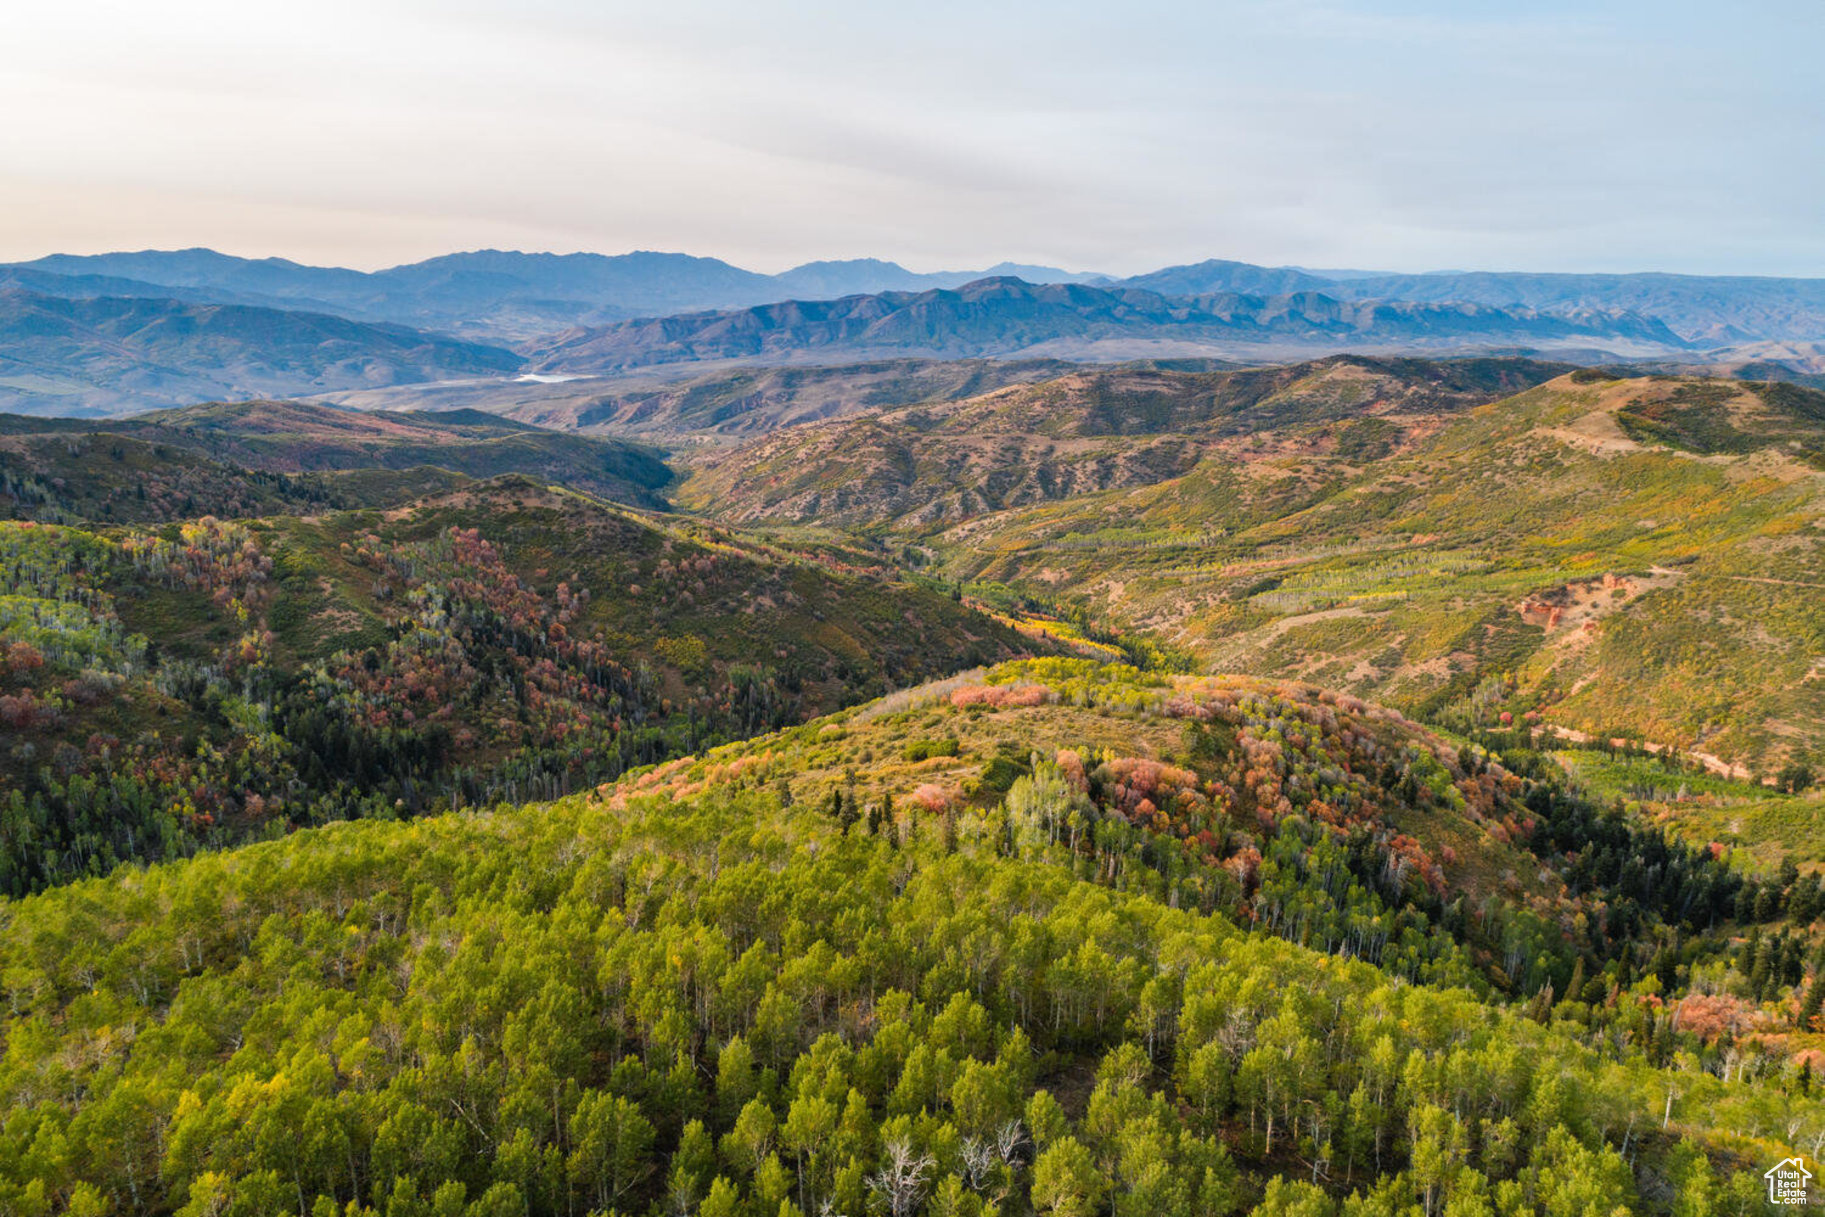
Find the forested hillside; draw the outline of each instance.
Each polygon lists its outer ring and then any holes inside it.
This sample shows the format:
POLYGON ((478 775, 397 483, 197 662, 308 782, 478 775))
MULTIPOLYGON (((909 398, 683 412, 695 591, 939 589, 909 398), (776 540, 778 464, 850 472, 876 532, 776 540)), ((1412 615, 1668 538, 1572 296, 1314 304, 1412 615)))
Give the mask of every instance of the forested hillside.
POLYGON ((70 1, 8 7, 1 77, 0 403, 0 1217, 1777 1217, 1825 1209, 1825 276, 1823 1, 1769 5, 1318 3, 263 3, 70 1), (1223 261, 1213 238, 1288 265, 1223 261))
POLYGON ((56 523, 161 523, 210 515, 312 514, 353 507, 390 507, 479 478, 523 473, 616 501, 651 507, 663 506, 662 489, 674 476, 657 451, 604 437, 563 434, 477 412, 367 414, 302 403, 255 401, 194 406, 105 422, 0 415, 0 516, 56 523))
POLYGON ((656 770, 553 804, 398 823, 356 822, 56 890, 4 906, 0 950, 9 1048, 1 1068, 0 1201, 15 1213, 378 1214, 1029 1214, 1675 1214, 1758 1211, 1763 1165, 1825 1140, 1825 1112, 1792 1022, 1807 961, 1779 920, 1818 912, 1817 888, 1747 885, 1706 852, 1687 852, 1484 754, 1366 705, 1298 686, 1163 678, 1085 663, 995 668, 656 770), (1742 948, 1756 976, 1736 975, 1718 928, 1767 917, 1742 948))
POLYGON ((139 858, 159 858, 347 816, 415 814, 479 802, 550 797, 716 741, 766 730, 950 670, 1050 646, 930 589, 900 581, 838 549, 817 553, 764 545, 684 520, 623 509, 528 479, 501 479, 394 510, 228 521, 208 518, 153 530, 0 525, 0 889, 13 894, 139 858))

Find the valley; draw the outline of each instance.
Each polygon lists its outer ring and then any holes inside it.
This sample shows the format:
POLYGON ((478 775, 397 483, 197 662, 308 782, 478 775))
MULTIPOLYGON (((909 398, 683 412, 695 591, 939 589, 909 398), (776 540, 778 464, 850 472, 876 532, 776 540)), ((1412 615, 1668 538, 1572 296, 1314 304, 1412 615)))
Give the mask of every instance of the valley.
POLYGON ((1825 73, 1825 7, 1804 5, 1149 4, 245 4, 63 0, 7 12, 0 152, 0 1217, 1777 1217, 1825 1205, 1825 73))
POLYGON ((1825 734, 1825 394, 1798 384, 1511 355, 1379 353, 1291 361, 909 358, 811 364, 698 362, 566 379, 380 385, 92 418, 0 415, 0 983, 10 1014, 0 1077, 0 1204, 15 1212, 485 1217, 589 1212, 764 1217, 852 1214, 1395 1214, 1755 1211, 1759 1163, 1825 1145, 1821 747, 1825 734))

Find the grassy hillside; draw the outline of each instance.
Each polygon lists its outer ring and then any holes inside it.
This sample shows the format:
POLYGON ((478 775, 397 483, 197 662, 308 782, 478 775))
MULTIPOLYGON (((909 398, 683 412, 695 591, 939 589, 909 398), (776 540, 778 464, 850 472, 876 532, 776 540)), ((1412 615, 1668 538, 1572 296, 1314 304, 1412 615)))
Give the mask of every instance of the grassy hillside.
POLYGON ((1347 460, 1383 455, 1436 431, 1450 415, 1541 382, 1567 369, 1527 360, 1426 361, 1345 356, 1283 367, 1198 372, 1149 367, 1083 370, 1055 379, 960 400, 918 404, 853 420, 783 430, 738 448, 700 453, 679 493, 681 502, 744 521, 917 527, 1095 491, 1156 484, 1186 473, 1207 458, 1233 453, 1265 433, 1283 434, 1347 460))
POLYGON ((1599 799, 1620 801, 1631 815, 1664 826, 1696 845, 1727 850, 1732 864, 1747 872, 1774 876, 1790 868, 1817 871, 1825 869, 1825 793, 1810 766, 1795 764, 1778 773, 1775 787, 1715 773, 1698 764, 1672 757, 1647 754, 1625 743, 1622 748, 1577 748, 1556 754, 1556 759, 1580 785, 1599 799))
POLYGON ((646 437, 745 437, 793 425, 925 401, 965 398, 1008 385, 1049 379, 1072 370, 1073 365, 1058 360, 901 360, 830 367, 741 368, 704 373, 678 380, 641 383, 637 376, 605 381, 597 378, 546 387, 551 398, 508 409, 507 415, 545 426, 588 428, 599 433, 646 437))
POLYGON ((710 741, 768 729, 967 664, 1048 647, 945 596, 829 556, 807 556, 661 515, 637 513, 527 479, 501 479, 397 509, 101 531, 22 524, 0 525, 0 711, 8 731, 0 753, 0 886, 13 893, 138 857, 156 857, 341 816, 421 812, 462 803, 555 794, 710 741))
MULTIPOLYGON (((618 374, 542 379, 482 380, 344 391, 317 395, 312 399, 356 409, 382 411, 471 409, 561 430, 575 428, 660 442, 727 442, 775 429, 912 404, 968 398, 1008 386, 1054 379, 1085 367, 1060 359, 928 359, 902 358, 848 364, 773 366, 697 364, 634 370, 618 374)), ((1138 362, 1127 367, 1169 364, 1181 371, 1216 370, 1237 365, 1217 358, 1138 362)))
MULTIPOLYGON (((1041 659, 970 671, 785 733, 718 749, 700 761, 677 760, 629 780, 613 797, 659 791, 687 794, 727 782, 759 766, 779 775, 772 789, 787 801, 819 800, 840 818, 871 806, 884 816, 910 797, 909 814, 970 814, 991 811, 1020 779, 1063 781, 1086 796, 1075 828, 1068 816, 1052 827, 1071 841, 1108 816, 1158 835, 1183 899, 1333 949, 1386 913, 1377 942, 1357 941, 1348 949, 1401 974, 1505 991, 1532 991, 1571 963, 1554 957, 1558 931, 1595 918, 1621 943, 1639 929, 1598 908, 1590 891, 1561 885, 1532 853, 1556 832, 1557 804, 1530 797, 1531 786, 1478 747, 1433 732, 1392 711, 1314 687, 1235 676, 1171 676, 1079 659, 1041 659), (1350 870, 1365 886, 1356 892, 1335 872, 1334 907, 1322 911, 1303 905, 1294 891, 1313 868, 1350 870), (1544 937, 1504 958, 1510 921, 1465 912, 1501 906, 1544 937), (1423 908, 1450 931, 1428 941, 1405 936, 1399 911, 1423 908)), ((1707 859, 1669 857, 1665 862, 1682 919, 1701 924, 1728 911, 1738 885, 1707 859)), ((1134 844, 1109 823, 1097 830, 1096 870, 1126 865, 1106 855, 1134 844)))
POLYGON ((703 460, 677 497, 738 519, 833 519, 880 531, 984 595, 1047 604, 1108 626, 1148 632, 1216 669, 1313 680, 1467 728, 1529 722, 1595 734, 1633 736, 1768 772, 1825 750, 1825 621, 1815 607, 1824 583, 1825 395, 1791 385, 1578 373, 1473 409, 1336 391, 1367 375, 1359 364, 1333 363, 1223 414, 1130 379, 1111 410, 1080 380, 1007 392, 931 411, 905 411, 786 434, 703 460), (1187 418, 1212 417, 1203 434, 1186 434, 1187 418))
MULTIPOLYGON (((1670 936, 1663 881, 1646 908, 1583 871, 1596 918, 1508 920, 1496 981, 1475 974, 1489 913, 1427 915, 1431 874, 1403 859, 1400 816, 1454 824, 1497 856, 1562 857, 1560 798, 1375 709, 1313 692, 1235 682, 1165 685, 1116 670, 1057 665, 1004 668, 653 771, 550 805, 398 823, 358 822, 49 892, 0 909, 8 1052, 0 1067, 0 1201, 16 1212, 250 1214, 842 1213, 1265 1215, 1755 1212, 1762 1168, 1825 1135, 1825 1108, 1767 1010, 1721 993, 1676 997, 1709 964, 1647 954, 1670 936), (1514 840, 1493 814, 1522 800, 1552 811, 1514 840), (1639 923, 1615 944, 1584 932, 1628 906, 1639 923), (985 779, 998 764, 1016 771, 966 790, 945 784, 962 767, 985 779)), ((1731 877, 1705 855, 1677 855, 1686 878, 1731 877)), ((1449 896, 1472 864, 1443 859, 1439 881, 1449 896)))
POLYGON ((1763 277, 1696 276, 1660 273, 1603 274, 1504 272, 1440 272, 1404 275, 1381 272, 1310 272, 1211 259, 1200 263, 1170 267, 1122 280, 1121 284, 1177 296, 1236 291, 1267 295, 1317 291, 1349 299, 1468 302, 1499 306, 1521 305, 1544 310, 1621 309, 1660 319, 1683 336, 1696 339, 1814 340, 1825 324, 1825 280, 1763 277))

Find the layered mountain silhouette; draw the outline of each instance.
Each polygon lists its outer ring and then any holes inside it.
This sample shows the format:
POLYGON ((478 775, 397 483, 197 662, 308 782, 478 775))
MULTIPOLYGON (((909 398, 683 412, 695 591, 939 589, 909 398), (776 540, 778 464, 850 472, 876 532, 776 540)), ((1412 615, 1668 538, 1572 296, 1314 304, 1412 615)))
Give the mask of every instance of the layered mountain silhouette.
POLYGON ((1128 358, 1155 350, 1218 350, 1237 345, 1274 348, 1335 347, 1525 346, 1665 350, 1687 345, 1663 323, 1634 313, 1589 309, 1550 312, 1480 305, 1340 300, 1314 291, 1267 297, 1232 293, 1177 297, 1131 288, 1065 284, 1038 285, 1005 276, 977 281, 957 289, 863 295, 822 302, 792 302, 580 328, 528 351, 532 368, 545 373, 592 374, 666 363, 717 360, 769 361, 855 359, 914 354, 938 358, 999 357, 1128 358))
POLYGON ((1200 357, 1263 363, 1340 351, 1471 354, 1536 352, 1584 363, 1650 362, 1668 371, 1710 366, 1760 378, 1814 381, 1825 328, 1825 280, 1693 276, 1321 271, 1213 260, 1122 279, 1012 263, 977 271, 919 273, 880 259, 813 262, 770 276, 715 259, 649 251, 618 255, 470 251, 372 272, 190 250, 47 257, 0 268, 0 408, 42 414, 108 414, 240 397, 382 394, 389 406, 416 408, 444 386, 477 378, 502 387, 513 375, 690 377, 685 364, 807 365, 919 359, 1030 359, 1099 362, 1200 357))
POLYGON ((480 376, 497 377, 519 369, 521 358, 507 350, 399 326, 365 323, 323 313, 131 296, 57 297, 0 286, 0 409, 39 414, 111 413, 212 400, 296 395, 329 390, 480 376))
POLYGON ((1657 318, 1688 340, 1719 344, 1758 339, 1816 341, 1825 336, 1825 279, 1660 274, 1603 274, 1460 272, 1408 275, 1348 273, 1342 277, 1288 268, 1270 269, 1232 261, 1212 260, 1166 269, 1121 281, 1123 285, 1177 295, 1229 292, 1270 293, 1320 292, 1340 299, 1409 301, 1427 303, 1465 302, 1503 308, 1519 307, 1548 311, 1568 309, 1619 309, 1657 318))
POLYGON ((954 287, 994 274, 1015 274, 1042 282, 1100 278, 1040 267, 1005 264, 985 270, 917 273, 878 259, 813 262, 775 276, 748 271, 714 258, 646 251, 617 255, 528 253, 488 250, 458 253, 374 272, 309 266, 279 258, 245 259, 202 249, 83 255, 55 255, 0 269, 0 280, 48 294, 148 295, 294 308, 463 333, 522 339, 576 325, 707 309, 749 306, 793 297, 828 298, 860 293, 954 287), (106 293, 72 285, 60 291, 46 276, 112 284, 106 293))
POLYGON ((877 258, 811 262, 775 275, 752 272, 718 259, 649 251, 615 255, 471 251, 372 272, 310 266, 278 258, 252 259, 195 249, 52 256, 0 268, 0 282, 48 295, 129 295, 295 308, 501 339, 524 340, 574 326, 798 300, 955 288, 986 277, 1017 277, 1035 284, 1076 283, 1147 290, 1166 296, 1322 294, 1336 299, 1475 304, 1542 311, 1601 309, 1630 311, 1656 318, 1685 339, 1710 344, 1825 340, 1825 279, 1659 274, 1554 274, 1511 272, 1397 273, 1311 270, 1214 259, 1123 278, 1005 262, 985 269, 921 273, 877 258))

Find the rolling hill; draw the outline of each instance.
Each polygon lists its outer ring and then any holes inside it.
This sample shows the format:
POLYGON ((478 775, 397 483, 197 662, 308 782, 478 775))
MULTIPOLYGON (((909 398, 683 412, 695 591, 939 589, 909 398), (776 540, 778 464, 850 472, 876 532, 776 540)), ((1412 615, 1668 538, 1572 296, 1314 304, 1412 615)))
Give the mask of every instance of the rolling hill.
POLYGON ((899 360, 824 366, 735 367, 705 372, 686 365, 666 365, 609 377, 574 377, 545 381, 478 382, 330 393, 314 399, 361 410, 477 410, 546 427, 671 442, 733 439, 796 424, 917 402, 966 397, 1006 385, 1048 379, 1073 370, 1077 365, 1059 360, 899 360))
POLYGON ((741 438, 811 422, 913 403, 967 398, 1000 387, 1049 379, 1071 370, 1074 365, 1056 360, 895 360, 823 367, 761 367, 709 373, 682 380, 637 387, 620 381, 579 388, 571 402, 556 408, 530 407, 512 412, 513 416, 546 425, 585 428, 602 433, 635 436, 741 438))
POLYGON ((305 474, 274 473, 212 458, 194 449, 109 433, 90 426, 80 431, 0 433, 0 518, 52 524, 163 524, 206 516, 234 519, 276 514, 316 514, 331 510, 395 506, 429 494, 453 489, 471 480, 464 475, 426 465, 398 471, 368 468, 305 474))
MULTIPOLYGON (((985 279, 965 272, 917 274, 878 260, 812 263, 772 277, 682 254, 562 255, 475 251, 370 273, 189 251, 50 258, 0 268, 0 408, 37 414, 106 415, 241 397, 307 397, 386 408, 479 407, 545 422, 671 434, 703 429, 691 415, 700 400, 670 402, 673 381, 746 413, 733 381, 756 365, 1011 361, 1125 362, 1208 357, 1257 364, 1341 351, 1448 355, 1542 353, 1580 363, 1647 362, 1669 371, 1713 366, 1747 376, 1811 382, 1824 311, 1815 282, 1666 276, 1358 275, 1347 277, 1213 260, 1121 280, 1004 264, 985 279), (613 383, 550 383, 608 377, 613 383)), ((971 388, 947 374, 925 388, 951 396, 971 388)), ((781 407, 782 395, 761 387, 759 422, 781 407)), ((917 377, 883 397, 858 394, 877 407, 919 387, 917 377)), ((833 395, 808 390, 809 417, 833 395)))
POLYGON ((663 439, 688 462, 682 484, 652 448, 468 410, 369 414, 280 400, 209 404, 102 423, 0 415, 0 506, 37 517, 0 526, 0 1209, 17 1212, 493 1217, 625 1212, 703 1217, 1496 1214, 1754 1212, 1764 1164, 1825 1144, 1818 800, 1798 779, 1825 739, 1825 395, 1790 384, 1628 374, 1525 359, 1345 356, 1283 367, 966 361, 723 370, 663 385, 584 385, 546 420, 663 439), (1112 638, 1149 669, 1080 659, 1112 638), (1785 795, 1743 781, 1740 767, 1784 774, 1785 795), (647 511, 667 492, 702 515, 647 511))
POLYGON ((372 272, 307 266, 277 258, 248 259, 195 249, 79 256, 56 255, 0 268, 0 283, 49 296, 153 297, 298 310, 456 333, 492 341, 530 341, 567 328, 717 309, 739 309, 791 300, 827 301, 849 296, 955 289, 982 278, 1013 276, 1035 284, 1083 284, 1176 297, 1322 295, 1338 301, 1387 301, 1585 316, 1625 313, 1661 321, 1682 340, 1709 346, 1825 341, 1825 280, 1732 276, 1483 272, 1405 274, 1371 271, 1327 272, 1213 259, 1121 278, 1006 263, 982 270, 920 273, 874 258, 811 262, 773 276, 752 272, 713 258, 645 251, 613 256, 473 250, 372 272))
POLYGON ((1451 415, 1563 374, 1568 367, 1518 359, 1431 361, 1341 356, 1310 363, 1260 369, 1190 372, 1145 367, 1085 368, 1057 378, 962 400, 925 403, 820 426, 794 427, 731 449, 700 452, 679 492, 685 504, 749 523, 834 523, 857 528, 922 527, 1089 492, 1160 483, 1261 434, 1300 427, 1363 455, 1411 446, 1451 415))
POLYGON ((0 1066, 0 1203, 27 1210, 468 1215, 673 1210, 707 1213, 932 1212, 1289 1217, 1337 1213, 1686 1214, 1697 1200, 1754 1212, 1764 1167, 1825 1136, 1825 1108, 1807 1080, 1816 1033, 1790 1029, 1799 969, 1782 911, 1816 897, 1816 887, 1746 884, 1706 851, 1684 850, 1377 708, 1298 686, 1165 679, 1092 666, 1014 664, 654 769, 555 803, 396 823, 352 823, 75 885, 8 905, 0 930, 9 1051, 0 1066), (1753 952, 1706 930, 1740 906, 1753 952))
MULTIPOLYGON (((1262 396, 1198 435, 1161 429, 1187 406, 1208 410, 1208 396, 1180 397, 1157 382, 1128 382, 1112 413, 1095 402, 1110 385, 1089 379, 1011 390, 942 409, 890 412, 792 432, 700 458, 678 498, 731 519, 843 523, 877 530, 990 599, 1000 596, 1157 637, 1218 670, 1307 679, 1471 727, 1516 723, 1643 739, 1770 773, 1792 759, 1818 759, 1825 736, 1825 642, 1815 601, 1825 582, 1820 529, 1825 517, 1825 396, 1793 385, 1579 372, 1475 408, 1415 409, 1377 395, 1262 396)), ((1363 374, 1348 363, 1332 363, 1314 383, 1346 386, 1363 374)))
POLYGON ((1054 648, 930 588, 906 582, 848 549, 790 550, 670 516, 636 512, 525 477, 468 484, 403 508, 107 530, 0 523, 0 716, 7 728, 0 766, 0 887, 11 893, 110 869, 122 859, 163 857, 345 816, 405 813, 572 789, 713 741, 769 729, 973 663, 1054 648))
POLYGON ((1685 346, 1664 324, 1636 315, 1582 310, 1553 314, 1473 305, 1346 302, 1322 295, 1169 297, 1146 291, 1074 285, 1033 285, 1015 278, 984 279, 957 289, 858 296, 824 302, 787 302, 748 309, 632 321, 570 332, 525 348, 531 368, 547 374, 591 374, 683 361, 734 360, 754 362, 867 360, 892 356, 1110 359, 1165 355, 1254 353, 1260 359, 1304 347, 1552 346, 1662 353, 1685 346))
POLYGON ((514 472, 564 484, 604 498, 647 506, 660 506, 659 492, 672 475, 653 450, 601 437, 568 435, 474 411, 370 414, 291 402, 258 401, 208 405, 146 414, 110 425, 110 430, 148 440, 190 446, 216 457, 273 472, 305 472, 370 468, 397 470, 432 465, 479 478, 514 472))
POLYGON ((1749 340, 1819 341, 1825 334, 1825 280, 1654 274, 1612 275, 1482 273, 1383 277, 1350 281, 1343 292, 1352 298, 1393 298, 1417 301, 1468 301, 1494 306, 1553 310, 1566 307, 1620 309, 1658 318, 1685 338, 1698 342, 1725 343, 1749 340))
POLYGON ((1341 297, 1349 289, 1326 276, 1293 268, 1271 268, 1230 260, 1211 259, 1196 263, 1169 267, 1119 280, 1117 285, 1172 296, 1194 296, 1224 294, 1275 296, 1303 293, 1326 293, 1341 297))
POLYGON ((233 292, 212 288, 148 282, 104 274, 61 273, 25 266, 0 266, 0 292, 18 292, 55 298, 88 299, 105 297, 174 300, 190 303, 256 303, 233 292))
POLYGON ((392 506, 468 480, 516 472, 563 484, 617 502, 660 508, 672 471, 653 450, 614 440, 555 432, 476 412, 364 414, 317 405, 267 401, 192 406, 105 422, 0 415, 0 515, 56 522, 163 522, 208 514, 230 518, 287 512, 312 514, 339 507, 392 506))
POLYGON ((1450 721, 1494 725, 1504 716, 1600 735, 1627 735, 1772 772, 1789 758, 1816 756, 1825 733, 1825 641, 1814 605, 1825 578, 1820 552, 1821 478, 1816 398, 1794 388, 1669 379, 1580 382, 1569 377, 1466 415, 1417 448, 1362 465, 1291 438, 1149 487, 954 526, 944 539, 971 574, 1035 590, 1064 587, 1105 613, 1160 631, 1222 669, 1303 676, 1450 721))
POLYGON ((104 276, 203 291, 222 292, 240 301, 269 303, 283 301, 321 306, 359 290, 367 278, 360 271, 311 266, 276 257, 249 259, 200 248, 167 251, 150 250, 89 255, 54 254, 8 268, 68 276, 104 276))

